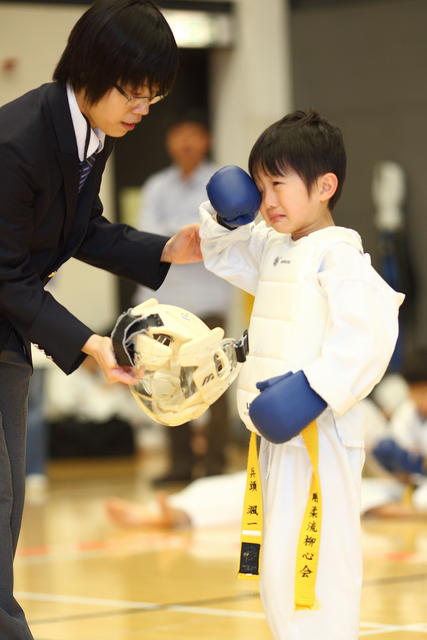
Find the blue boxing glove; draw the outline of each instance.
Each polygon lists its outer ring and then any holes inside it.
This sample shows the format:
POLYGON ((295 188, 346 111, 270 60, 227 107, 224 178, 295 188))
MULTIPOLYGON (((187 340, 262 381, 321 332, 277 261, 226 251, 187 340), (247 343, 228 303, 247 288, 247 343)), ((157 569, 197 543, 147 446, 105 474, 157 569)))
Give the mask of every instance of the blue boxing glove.
POLYGON ((237 166, 225 166, 213 174, 206 187, 208 196, 211 203, 217 214, 217 221, 227 228, 232 229, 252 222, 255 218, 261 202, 261 195, 251 177, 243 170, 237 166))
POLYGON ((393 473, 421 474, 426 475, 427 471, 425 464, 424 457, 418 454, 414 454, 401 447, 393 438, 384 438, 378 442, 372 450, 373 455, 382 466, 387 470, 393 473))
POLYGON ((300 370, 295 373, 289 372, 283 375, 272 378, 256 383, 260 393, 252 402, 249 407, 249 416, 260 434, 268 440, 274 443, 284 443, 296 436, 326 408, 327 404, 310 386, 304 373, 300 370))

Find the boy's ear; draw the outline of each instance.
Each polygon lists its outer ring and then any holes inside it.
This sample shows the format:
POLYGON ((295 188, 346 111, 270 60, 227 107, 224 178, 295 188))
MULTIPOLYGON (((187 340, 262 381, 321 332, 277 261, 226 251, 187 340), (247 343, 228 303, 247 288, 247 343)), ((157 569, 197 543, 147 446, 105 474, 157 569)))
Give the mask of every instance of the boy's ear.
POLYGON ((338 178, 334 173, 330 172, 319 177, 318 182, 318 186, 319 190, 320 198, 322 202, 327 201, 333 196, 338 186, 338 178))

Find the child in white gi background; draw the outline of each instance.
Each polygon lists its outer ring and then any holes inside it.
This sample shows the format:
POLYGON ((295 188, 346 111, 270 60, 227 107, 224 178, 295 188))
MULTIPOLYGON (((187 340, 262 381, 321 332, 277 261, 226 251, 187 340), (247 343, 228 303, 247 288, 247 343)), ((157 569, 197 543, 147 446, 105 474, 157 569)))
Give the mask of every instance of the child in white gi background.
POLYGON ((390 419, 389 428, 382 438, 378 439, 373 448, 373 454, 384 467, 398 479, 397 485, 400 491, 395 499, 395 504, 383 506, 383 513, 387 515, 412 517, 418 515, 425 517, 427 513, 427 350, 422 348, 406 354, 401 373, 407 385, 408 393, 407 397, 393 413, 390 419), (405 493, 406 501, 402 503, 401 496, 409 486, 410 490, 405 493))
POLYGON ((395 345, 398 332, 398 309, 404 296, 392 290, 372 268, 357 231, 334 225, 332 214, 345 178, 346 156, 341 131, 316 113, 296 111, 270 126, 256 141, 249 158, 250 177, 238 167, 225 167, 215 174, 208 185, 209 200, 200 207, 202 250, 207 268, 256 297, 249 327, 249 356, 240 373, 237 396, 240 416, 250 430, 262 434, 259 457, 263 495, 264 523, 261 562, 261 595, 270 629, 277 640, 353 640, 358 637, 360 592, 362 580, 359 510, 361 474, 364 458, 362 427, 357 402, 368 395, 383 376, 395 345), (306 593, 305 586, 314 582, 315 596, 306 593), (259 204, 263 222, 253 223, 259 204))

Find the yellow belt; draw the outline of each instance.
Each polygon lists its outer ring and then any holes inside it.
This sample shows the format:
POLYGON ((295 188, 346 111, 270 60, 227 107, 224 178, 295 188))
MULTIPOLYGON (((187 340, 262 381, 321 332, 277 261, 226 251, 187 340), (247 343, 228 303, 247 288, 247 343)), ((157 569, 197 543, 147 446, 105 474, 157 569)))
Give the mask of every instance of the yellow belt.
POLYGON ((247 477, 242 520, 241 545, 239 577, 245 579, 257 579, 259 575, 263 522, 263 512, 262 495, 257 448, 257 440, 255 432, 251 432, 249 447, 247 469, 247 477))
MULTIPOLYGON (((295 578, 295 609, 313 609, 318 606, 316 601, 315 590, 320 544, 322 505, 318 463, 318 429, 317 424, 314 420, 301 433, 306 446, 312 467, 312 475, 310 489, 298 541, 295 578)), ((247 469, 247 478, 242 523, 239 577, 246 579, 255 579, 259 577, 260 570, 263 521, 263 511, 261 486, 256 439, 256 435, 253 431, 250 438, 247 469)))

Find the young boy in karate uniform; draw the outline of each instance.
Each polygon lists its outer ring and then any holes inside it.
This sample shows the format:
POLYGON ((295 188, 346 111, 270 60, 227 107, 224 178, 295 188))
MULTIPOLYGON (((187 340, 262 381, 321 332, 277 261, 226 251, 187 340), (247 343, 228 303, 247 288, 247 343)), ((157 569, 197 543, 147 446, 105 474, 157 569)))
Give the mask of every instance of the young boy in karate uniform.
POLYGON ((251 178, 238 167, 225 167, 213 175, 208 185, 209 200, 200 207, 202 251, 207 268, 255 297, 249 329, 249 354, 239 376, 237 396, 239 412, 248 429, 261 435, 259 459, 264 517, 261 552, 257 552, 258 532, 250 531, 254 544, 245 545, 253 574, 260 556, 261 596, 269 625, 275 640, 357 640, 362 572, 360 533, 360 486, 364 455, 361 414, 357 405, 382 378, 394 349, 398 333, 398 309, 405 296, 392 290, 372 267, 357 231, 335 225, 332 214, 345 178, 346 155, 341 131, 316 113, 296 111, 270 126, 257 140, 248 159, 251 178), (257 225, 253 221, 259 208, 263 220, 257 225))

